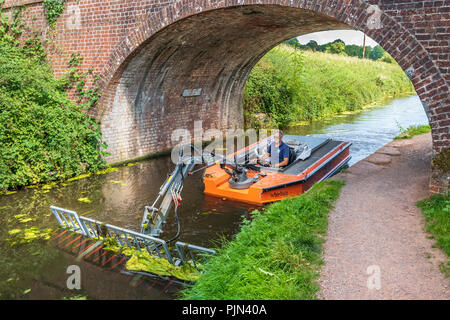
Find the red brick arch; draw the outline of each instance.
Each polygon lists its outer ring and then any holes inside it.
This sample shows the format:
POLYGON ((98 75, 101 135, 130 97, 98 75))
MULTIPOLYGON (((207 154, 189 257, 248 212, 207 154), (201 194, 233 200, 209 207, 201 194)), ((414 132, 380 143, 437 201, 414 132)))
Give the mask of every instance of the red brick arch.
POLYGON ((374 11, 368 8, 375 5, 379 2, 377 1, 345 0, 306 1, 287 1, 271 0, 245 1, 233 0, 231 1, 184 1, 166 6, 157 14, 150 14, 144 22, 127 36, 123 40, 112 53, 101 74, 101 78, 104 84, 108 84, 121 69, 123 65, 143 43, 155 34, 170 24, 196 14, 217 9, 236 6, 243 6, 256 4, 277 5, 309 10, 332 17, 347 24, 357 30, 363 31, 382 46, 399 64, 405 72, 412 71, 412 81, 419 96, 429 108, 435 99, 429 99, 434 97, 433 93, 439 91, 443 93, 448 92, 448 83, 441 74, 427 51, 414 34, 381 10, 379 19, 383 27, 379 29, 372 29, 367 24, 370 17, 374 15, 374 11), (432 82, 435 89, 430 93, 424 87, 432 82))
MULTIPOLYGON (((283 7, 289 7, 302 9, 333 18, 346 24, 352 28, 362 31, 379 43, 399 64, 410 77, 427 113, 432 128, 433 148, 435 155, 449 147, 449 134, 450 118, 448 98, 448 55, 443 57, 444 53, 441 49, 429 45, 434 36, 428 34, 429 30, 416 27, 417 18, 407 16, 416 7, 422 7, 417 2, 411 1, 405 2, 399 1, 399 5, 392 10, 389 5, 383 6, 384 1, 336 0, 314 1, 283 1, 271 0, 249 1, 183 1, 165 6, 156 14, 150 14, 138 27, 131 31, 115 49, 112 53, 101 74, 105 90, 103 107, 107 108, 113 98, 110 85, 119 81, 123 71, 149 40, 169 26, 195 15, 208 13, 219 9, 257 5, 273 5, 283 7), (369 23, 373 20, 375 11, 373 6, 380 4, 380 11, 376 12, 381 28, 373 28, 369 23), (442 58, 447 61, 442 63, 442 58)), ((441 192, 448 187, 448 176, 438 175, 439 181, 432 185, 432 190, 441 192)), ((242 74, 247 75, 258 59, 253 59, 242 74)), ((443 10, 444 14, 449 11, 443 10)), ((441 42, 445 47, 445 42, 441 42)))

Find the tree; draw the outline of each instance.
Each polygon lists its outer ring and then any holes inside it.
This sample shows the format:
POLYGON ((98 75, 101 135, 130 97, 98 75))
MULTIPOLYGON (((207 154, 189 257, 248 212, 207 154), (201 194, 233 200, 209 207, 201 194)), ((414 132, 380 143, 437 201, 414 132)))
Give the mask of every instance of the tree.
POLYGON ((345 44, 342 40, 338 39, 330 43, 326 46, 325 52, 335 54, 345 54, 345 44))
POLYGON ((365 57, 368 58, 370 57, 372 50, 373 50, 371 46, 366 46, 365 51, 365 57))
POLYGON ((306 45, 306 47, 310 48, 313 51, 320 51, 320 50, 319 46, 317 42, 313 40, 310 40, 306 45))
POLYGON ((381 59, 380 60, 380 61, 388 63, 395 63, 395 61, 392 57, 391 55, 386 52, 385 52, 381 59))
POLYGON ((293 47, 296 48, 300 48, 301 46, 301 45, 296 37, 295 37, 293 38, 292 38, 288 40, 283 42, 283 43, 293 47))
POLYGON ((346 45, 345 48, 345 52, 348 56, 352 56, 362 58, 362 47, 357 45, 346 45))
POLYGON ((373 50, 369 53, 371 54, 366 56, 369 56, 367 57, 373 60, 377 60, 383 57, 385 50, 380 46, 378 45, 373 48, 373 50))

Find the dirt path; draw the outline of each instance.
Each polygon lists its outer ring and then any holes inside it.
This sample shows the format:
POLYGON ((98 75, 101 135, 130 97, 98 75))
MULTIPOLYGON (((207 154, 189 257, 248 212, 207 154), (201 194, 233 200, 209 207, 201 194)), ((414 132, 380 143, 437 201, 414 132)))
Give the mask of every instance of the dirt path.
POLYGON ((432 248, 433 240, 427 238, 427 234, 423 230, 424 222, 420 209, 415 206, 416 202, 428 197, 428 184, 431 156, 431 134, 424 134, 409 140, 394 141, 358 163, 336 177, 347 182, 329 218, 329 226, 324 256, 325 264, 322 269, 320 281, 322 299, 450 299, 450 282, 438 268, 439 261, 446 261, 445 254, 436 248, 432 248))

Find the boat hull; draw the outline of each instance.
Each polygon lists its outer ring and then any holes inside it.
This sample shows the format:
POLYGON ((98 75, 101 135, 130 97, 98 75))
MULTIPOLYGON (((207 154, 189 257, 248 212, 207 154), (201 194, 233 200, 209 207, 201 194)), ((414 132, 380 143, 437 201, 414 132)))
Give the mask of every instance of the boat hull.
MULTIPOLYGON (((315 183, 328 178, 337 172, 348 163, 351 157, 349 153, 350 142, 336 142, 328 148, 331 150, 324 149, 322 153, 318 149, 319 158, 310 162, 306 168, 300 168, 297 173, 293 169, 277 172, 262 170, 266 176, 256 182, 246 189, 232 189, 227 180, 231 177, 217 164, 206 169, 203 179, 205 186, 204 194, 248 203, 260 205, 277 201, 287 198, 298 196, 310 189, 315 183)), ((249 171, 248 176, 253 177, 256 173, 249 171)))

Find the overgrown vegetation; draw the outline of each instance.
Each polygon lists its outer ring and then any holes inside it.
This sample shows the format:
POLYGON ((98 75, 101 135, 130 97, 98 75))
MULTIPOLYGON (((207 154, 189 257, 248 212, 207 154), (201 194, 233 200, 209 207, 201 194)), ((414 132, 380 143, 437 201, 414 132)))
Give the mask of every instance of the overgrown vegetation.
POLYGON ((46 19, 48 23, 51 27, 54 27, 58 18, 63 12, 65 8, 65 0, 44 0, 43 2, 45 10, 46 18, 46 19))
POLYGON ((83 106, 87 111, 96 104, 100 96, 98 83, 99 79, 98 75, 93 74, 93 69, 91 68, 88 69, 87 73, 83 73, 80 69, 80 65, 81 65, 83 61, 83 57, 78 53, 72 53, 70 60, 69 58, 68 66, 69 68, 66 72, 64 76, 60 79, 62 87, 67 91, 75 87, 75 93, 77 97, 77 103, 83 106), (85 85, 89 77, 92 82, 92 86, 88 89, 85 89, 85 85))
POLYGON ((198 270, 191 264, 187 263, 180 266, 176 266, 172 264, 167 260, 163 258, 159 258, 151 255, 145 250, 140 251, 135 248, 121 246, 117 244, 116 240, 110 237, 102 238, 104 245, 104 250, 112 251, 116 253, 120 253, 130 257, 127 262, 126 265, 127 270, 134 271, 143 271, 162 276, 170 276, 175 277, 181 280, 190 281, 194 281, 198 279, 200 274, 198 270))
POLYGON ((441 171, 444 173, 450 173, 450 148, 448 148, 443 151, 433 158, 432 163, 432 167, 441 171))
POLYGON ((251 221, 245 220, 240 231, 232 241, 225 241, 218 251, 218 255, 209 258, 204 266, 205 273, 201 275, 193 287, 184 289, 181 293, 181 299, 217 299, 222 300, 245 299, 315 299, 319 287, 316 281, 319 275, 319 269, 322 263, 322 244, 327 230, 328 214, 339 195, 340 190, 345 182, 337 180, 329 180, 317 184, 307 193, 295 198, 285 199, 269 206, 262 213, 258 211, 253 212, 251 221))
POLYGON ((429 125, 410 125, 407 129, 404 128, 400 126, 400 134, 393 139, 395 139, 399 140, 400 139, 409 139, 416 135, 427 133, 431 131, 431 129, 429 125))
MULTIPOLYGON (((450 199, 449 195, 432 195, 430 198, 417 203, 417 206, 421 208, 426 220, 426 231, 429 232, 436 241, 436 245, 445 252, 448 258, 450 258, 450 199)), ((450 276, 450 259, 441 263, 441 270, 446 274, 446 278, 450 276)))
POLYGON ((106 163, 101 158, 106 154, 102 151, 107 145, 101 142, 100 124, 86 115, 86 108, 93 104, 87 102, 76 105, 66 96, 67 78, 61 80, 55 79, 49 66, 41 43, 37 37, 33 37, 21 44, 18 39, 21 33, 20 10, 14 14, 12 21, 0 10, 1 19, 0 34, 0 143, 0 191, 28 185, 64 179, 86 172, 94 172, 105 167, 106 163))
POLYGON ((250 74, 244 92, 243 102, 246 127, 260 128, 265 127, 285 127, 303 121, 308 121, 328 117, 337 113, 360 110, 365 106, 381 101, 389 97, 394 98, 414 91, 412 83, 397 64, 393 64, 326 53, 296 50, 291 47, 282 45, 273 49, 262 59, 258 62, 250 74))

